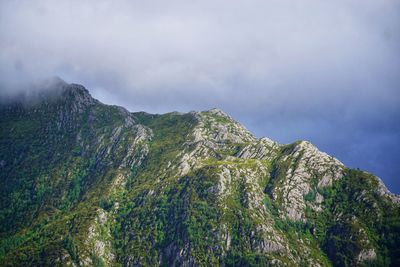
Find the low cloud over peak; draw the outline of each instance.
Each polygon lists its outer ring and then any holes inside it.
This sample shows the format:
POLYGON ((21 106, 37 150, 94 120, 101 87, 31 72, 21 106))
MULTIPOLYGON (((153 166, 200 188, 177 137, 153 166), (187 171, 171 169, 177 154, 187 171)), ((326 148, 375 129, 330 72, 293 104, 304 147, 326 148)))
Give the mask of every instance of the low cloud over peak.
POLYGON ((154 112, 201 110, 218 107, 240 120, 251 130, 261 136, 268 136, 280 142, 290 142, 297 139, 307 139, 351 166, 370 170, 381 176, 393 191, 400 192, 400 185, 395 176, 399 173, 400 133, 399 119, 400 93, 400 3, 396 1, 337 1, 333 2, 313 1, 168 1, 60 1, 0 1, 0 95, 4 97, 27 87, 26 83, 57 75, 69 82, 80 83, 89 88, 92 94, 103 102, 122 105, 133 111, 142 110, 154 112))

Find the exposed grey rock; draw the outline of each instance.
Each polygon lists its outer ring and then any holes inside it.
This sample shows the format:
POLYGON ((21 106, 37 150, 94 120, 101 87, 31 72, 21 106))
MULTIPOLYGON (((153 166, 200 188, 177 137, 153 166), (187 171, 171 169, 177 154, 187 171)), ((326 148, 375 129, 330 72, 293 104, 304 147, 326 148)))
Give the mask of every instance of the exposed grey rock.
POLYGON ((318 183, 318 187, 322 187, 331 185, 333 180, 340 179, 343 175, 344 165, 339 161, 323 152, 321 152, 313 145, 306 141, 302 141, 296 145, 292 151, 281 159, 282 162, 288 161, 291 162, 291 166, 287 170, 286 177, 281 186, 278 186, 274 189, 273 194, 274 199, 280 198, 285 211, 287 212, 283 215, 293 220, 304 220, 305 216, 304 212, 306 205, 304 198, 304 196, 310 192, 311 188, 312 180, 318 177, 323 177, 318 183))
POLYGON ((361 262, 369 260, 374 260, 376 257, 376 253, 374 249, 368 249, 366 250, 362 250, 359 254, 357 258, 358 262, 361 262))
POLYGON ((92 265, 93 263, 89 253, 94 253, 96 256, 101 258, 108 266, 112 265, 114 260, 115 260, 115 256, 113 252, 113 248, 111 242, 112 238, 111 236, 111 232, 107 224, 110 219, 108 214, 102 209, 97 209, 97 215, 88 230, 88 233, 86 241, 86 249, 89 249, 87 256, 82 259, 83 260, 82 265, 92 265))
POLYGON ((376 178, 378 182, 378 186, 377 190, 380 195, 388 197, 392 201, 396 203, 400 203, 400 195, 394 194, 389 191, 383 182, 379 177, 376 177, 376 178))

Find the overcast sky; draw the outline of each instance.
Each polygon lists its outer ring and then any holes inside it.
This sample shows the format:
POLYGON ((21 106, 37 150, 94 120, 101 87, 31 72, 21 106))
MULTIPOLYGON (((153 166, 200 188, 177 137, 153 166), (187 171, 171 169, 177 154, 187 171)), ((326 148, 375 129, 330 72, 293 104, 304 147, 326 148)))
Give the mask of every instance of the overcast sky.
POLYGON ((328 1, 244 0, 160 1, 0 1, 0 92, 2 96, 15 92, 30 82, 58 75, 68 82, 80 83, 87 87, 93 96, 106 103, 122 105, 132 111, 144 110, 155 113, 178 111, 202 110, 218 107, 233 116, 258 136, 267 136, 283 144, 305 138, 351 167, 358 167, 372 172, 381 177, 393 192, 400 193, 400 0, 328 1))

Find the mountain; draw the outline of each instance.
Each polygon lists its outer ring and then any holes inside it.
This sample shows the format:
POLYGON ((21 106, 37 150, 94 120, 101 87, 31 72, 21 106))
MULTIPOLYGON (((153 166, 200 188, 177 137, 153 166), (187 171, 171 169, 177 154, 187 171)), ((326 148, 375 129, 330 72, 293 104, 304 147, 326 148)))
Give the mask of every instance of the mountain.
POLYGON ((0 266, 7 266, 278 266, 400 266, 400 197, 389 192, 378 177, 360 170, 352 170, 306 141, 283 145, 266 138, 258 139, 228 115, 217 109, 183 114, 175 112, 159 115, 142 112, 132 113, 121 107, 106 105, 92 98, 84 87, 59 80, 36 94, 5 101, 0 106, 0 266))

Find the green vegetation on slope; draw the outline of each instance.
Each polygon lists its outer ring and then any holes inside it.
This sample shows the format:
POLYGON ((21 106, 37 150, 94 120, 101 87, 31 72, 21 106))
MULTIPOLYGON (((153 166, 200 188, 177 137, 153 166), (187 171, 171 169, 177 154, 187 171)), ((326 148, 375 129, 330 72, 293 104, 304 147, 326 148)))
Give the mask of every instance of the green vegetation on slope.
POLYGON ((297 170, 302 163, 303 149, 293 157, 301 142, 285 146, 265 147, 248 139, 214 141, 212 135, 195 144, 193 132, 199 125, 200 115, 206 131, 214 132, 215 125, 222 125, 233 134, 238 129, 228 116, 213 111, 198 113, 153 115, 142 112, 130 113, 118 107, 104 105, 91 99, 84 90, 75 87, 64 92, 62 97, 33 105, 15 104, 0 108, 0 266, 63 266, 67 265, 86 266, 157 266, 185 265, 196 266, 268 266, 273 265, 302 266, 353 266, 357 265, 388 266, 400 266, 400 206, 378 190, 379 186, 377 178, 362 171, 343 169, 343 176, 324 186, 317 185, 324 178, 312 167, 303 170, 309 172, 308 189, 298 198, 304 202, 304 217, 299 220, 290 219, 285 212, 286 189, 289 170, 297 170), (254 153, 264 149, 271 150, 267 157, 239 158, 240 151, 252 148, 254 153))

